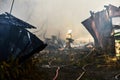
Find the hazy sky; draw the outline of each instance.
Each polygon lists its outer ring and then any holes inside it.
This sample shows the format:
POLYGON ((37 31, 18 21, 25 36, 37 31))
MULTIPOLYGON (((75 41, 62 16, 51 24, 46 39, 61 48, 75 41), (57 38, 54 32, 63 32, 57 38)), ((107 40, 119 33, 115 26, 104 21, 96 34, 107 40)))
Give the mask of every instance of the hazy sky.
MULTIPOLYGON (((38 33, 35 34, 39 35, 43 30, 44 32, 47 28, 47 34, 48 38, 49 36, 54 34, 58 35, 59 31, 61 33, 61 37, 64 38, 65 38, 65 35, 69 29, 71 29, 73 33, 73 38, 76 39, 82 39, 80 40, 86 39, 88 41, 90 37, 91 40, 91 37, 87 30, 84 27, 81 23, 83 21, 89 17, 90 16, 89 11, 91 10, 95 12, 100 11, 104 9, 104 5, 106 5, 111 4, 116 6, 120 6, 120 0, 15 0, 14 6, 13 9, 12 14, 21 19, 28 22, 33 25, 37 27, 38 29, 36 30, 40 30, 38 33), (41 26, 44 26, 42 30, 41 31, 40 29, 41 26)), ((0 0, 0 13, 7 12, 9 13, 12 0, 0 0)))

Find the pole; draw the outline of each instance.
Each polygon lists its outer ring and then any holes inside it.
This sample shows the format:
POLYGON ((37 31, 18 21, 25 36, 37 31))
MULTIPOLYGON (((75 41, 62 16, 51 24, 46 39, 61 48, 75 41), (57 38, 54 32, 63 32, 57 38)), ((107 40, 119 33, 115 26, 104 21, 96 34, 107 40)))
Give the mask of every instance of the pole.
POLYGON ((14 2, 14 0, 12 2, 12 3, 10 11, 10 15, 12 12, 14 2))

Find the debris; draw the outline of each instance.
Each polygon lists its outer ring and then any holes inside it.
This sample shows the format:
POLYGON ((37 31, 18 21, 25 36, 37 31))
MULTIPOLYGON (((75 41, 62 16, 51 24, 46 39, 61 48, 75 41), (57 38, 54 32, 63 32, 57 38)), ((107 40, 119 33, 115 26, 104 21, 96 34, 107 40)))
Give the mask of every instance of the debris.
POLYGON ((82 23, 85 27, 90 33, 92 36, 93 36, 96 48, 100 48, 99 47, 106 53, 114 54, 115 52, 115 40, 114 36, 111 36, 111 35, 113 29, 112 20, 113 17, 120 17, 120 8, 118 7, 112 6, 114 5, 108 5, 110 6, 105 6, 106 9, 95 13, 91 11, 90 10, 91 16, 89 18, 82 22, 82 23))
POLYGON ((5 14, 1 14, 0 17, 0 61, 7 60, 9 60, 11 56, 14 60, 19 59, 21 63, 22 62, 26 59, 30 57, 32 55, 42 50, 46 47, 46 44, 45 44, 38 38, 33 34, 26 29, 27 28, 37 28, 33 26, 15 17, 8 13, 3 13, 5 14))

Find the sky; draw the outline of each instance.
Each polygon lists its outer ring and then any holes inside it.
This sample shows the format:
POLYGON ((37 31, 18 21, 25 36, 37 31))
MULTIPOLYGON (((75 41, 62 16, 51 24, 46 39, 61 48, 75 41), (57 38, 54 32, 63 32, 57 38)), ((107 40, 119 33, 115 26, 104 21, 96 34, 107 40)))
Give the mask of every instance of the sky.
MULTIPOLYGON (((12 12, 13 15, 33 25, 37 27, 37 29, 35 30, 31 30, 31 32, 37 31, 35 34, 41 38, 43 36, 39 35, 44 32, 46 32, 46 37, 50 37, 52 35, 56 35, 60 34, 60 37, 64 39, 65 39, 66 34, 68 30, 72 30, 73 39, 78 40, 84 40, 86 41, 93 40, 90 34, 89 33, 81 23, 81 22, 90 17, 90 15, 89 11, 93 11, 95 12, 100 11, 104 9, 104 5, 108 5, 111 4, 116 6, 120 6, 120 0, 15 0, 12 12)), ((0 0, 0 13, 9 12, 10 12, 10 8, 12 1, 13 0, 0 0)))

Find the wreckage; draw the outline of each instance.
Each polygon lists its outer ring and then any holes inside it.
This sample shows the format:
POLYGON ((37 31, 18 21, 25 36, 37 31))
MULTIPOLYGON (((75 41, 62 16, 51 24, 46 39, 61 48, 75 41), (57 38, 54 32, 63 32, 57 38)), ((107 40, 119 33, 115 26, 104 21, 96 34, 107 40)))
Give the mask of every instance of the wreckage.
POLYGON ((33 34, 26 29, 30 28, 29 29, 33 28, 37 28, 17 18, 6 12, 6 13, 0 15, 0 61, 7 60, 8 60, 12 57, 14 60, 19 59, 20 62, 22 62, 26 59, 28 58, 35 53, 36 53, 42 50, 46 47, 46 44, 45 44, 38 38, 33 34))
POLYGON ((104 6, 106 9, 95 13, 91 11, 90 12, 91 16, 89 18, 82 22, 82 23, 92 36, 93 36, 96 48, 98 49, 102 49, 105 53, 112 54, 116 53, 115 52, 115 39, 119 39, 120 41, 120 35, 118 36, 116 36, 112 35, 112 33, 115 28, 119 28, 120 30, 120 27, 117 26, 120 26, 120 25, 118 25, 114 27, 114 25, 112 23, 112 18, 119 17, 120 17, 120 7, 117 7, 110 4, 109 6, 104 6))
POLYGON ((51 38, 46 38, 45 35, 43 35, 45 43, 47 43, 47 48, 46 46, 45 50, 52 51, 58 50, 63 47, 63 43, 61 38, 55 35, 52 35, 51 38))

